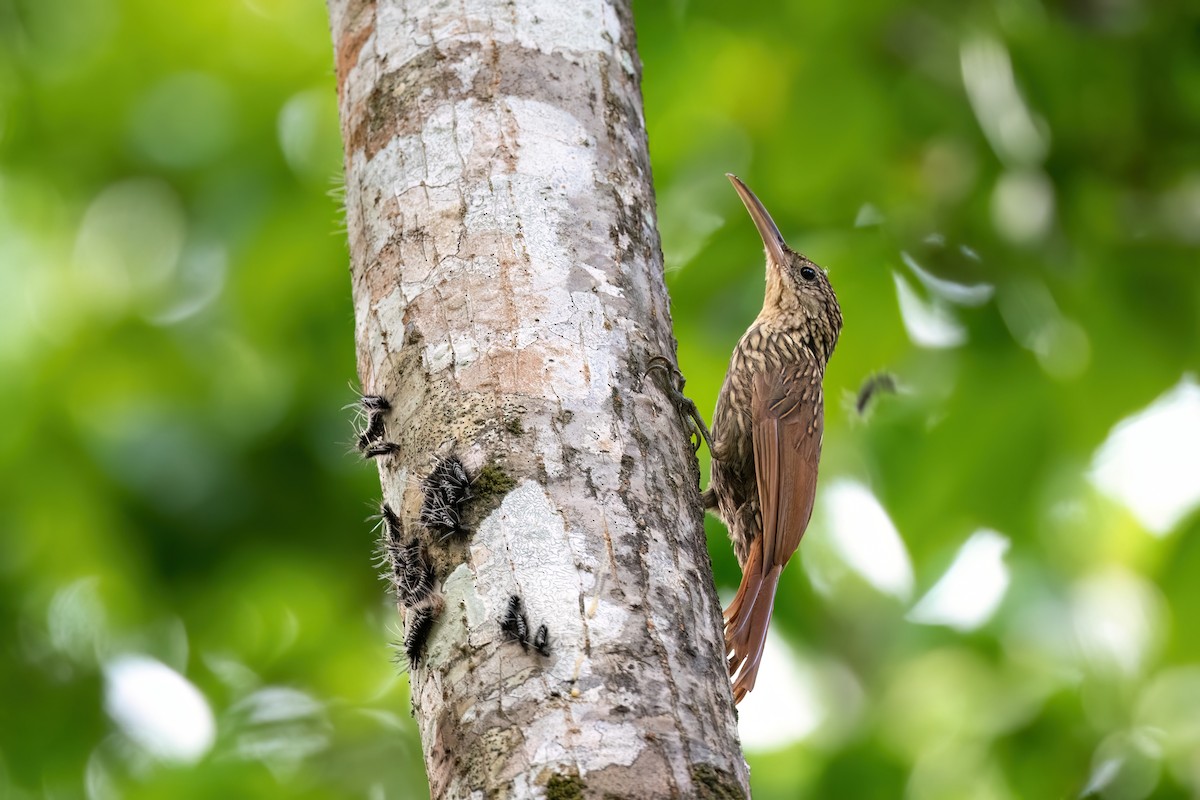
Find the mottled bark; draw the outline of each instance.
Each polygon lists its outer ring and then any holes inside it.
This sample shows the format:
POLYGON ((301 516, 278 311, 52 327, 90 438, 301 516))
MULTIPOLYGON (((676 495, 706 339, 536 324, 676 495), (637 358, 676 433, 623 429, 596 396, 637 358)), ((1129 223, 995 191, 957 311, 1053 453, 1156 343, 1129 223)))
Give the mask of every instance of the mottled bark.
POLYGON ((390 400, 383 436, 400 448, 377 459, 385 499, 410 535, 426 541, 444 603, 410 681, 433 797, 740 797, 748 785, 723 658, 721 619, 703 533, 695 463, 680 416, 654 382, 642 378, 649 356, 674 352, 654 207, 629 0, 462 0, 458 2, 330 0, 346 168, 346 199, 359 371, 364 391, 390 400), (421 524, 422 478, 451 453, 462 459, 473 481, 462 532, 444 537, 421 524), (543 623, 550 636, 546 656, 504 634, 499 623, 513 595, 521 597, 531 637, 543 623))

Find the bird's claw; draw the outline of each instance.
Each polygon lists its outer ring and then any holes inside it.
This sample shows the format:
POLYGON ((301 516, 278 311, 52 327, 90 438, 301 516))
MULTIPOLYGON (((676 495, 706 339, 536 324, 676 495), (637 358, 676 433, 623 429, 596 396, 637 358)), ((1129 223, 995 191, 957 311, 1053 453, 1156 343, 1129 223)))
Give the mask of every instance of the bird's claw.
POLYGON ((666 379, 663 383, 664 388, 678 412, 690 422, 697 437, 694 444, 694 452, 698 451, 702 439, 712 454, 713 450, 710 433, 694 402, 683 393, 685 380, 680 370, 666 356, 656 355, 649 358, 643 379, 652 372, 662 372, 666 379))

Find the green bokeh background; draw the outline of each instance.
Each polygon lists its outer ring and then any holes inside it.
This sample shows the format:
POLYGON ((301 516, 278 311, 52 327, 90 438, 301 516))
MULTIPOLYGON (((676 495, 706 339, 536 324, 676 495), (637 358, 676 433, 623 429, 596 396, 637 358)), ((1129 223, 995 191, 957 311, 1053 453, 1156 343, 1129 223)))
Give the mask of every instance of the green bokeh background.
MULTIPOLYGON (((874 492, 903 538, 914 567, 914 600, 935 583, 972 531, 991 527, 1009 539, 1010 588, 994 617, 970 633, 905 621, 910 606, 843 569, 829 580, 831 531, 820 515, 781 589, 776 626, 805 663, 841 681, 819 725, 800 741, 749 755, 757 798, 1026 798, 1079 796, 1092 779, 1106 798, 1200 798, 1200 517, 1194 511, 1158 537, 1087 479, 1094 455, 1113 427, 1200 368, 1200 11, 1194 3, 1103 0, 900 3, 637 1, 647 120, 681 363, 700 408, 711 410, 730 349, 761 303, 761 250, 724 173, 738 172, 764 199, 792 244, 829 268, 847 323, 827 378, 825 482, 851 478, 874 492), (1078 604, 1098 592, 1130 615, 1145 644, 1125 667, 1079 643, 1078 604), (939 349, 913 345, 897 305, 897 278, 956 318, 963 344, 939 349), (939 277, 996 288, 981 306, 944 305, 904 258, 939 277), (848 402, 866 375, 891 369, 905 386, 859 419, 848 402)), ((0 516, 0 797, 426 797, 427 790, 404 679, 389 660, 395 622, 370 563, 369 510, 378 479, 348 452, 353 348, 346 247, 337 217, 340 152, 325 7, 291 0, 0 0, 0 516), (192 681, 216 715, 216 742, 196 764, 155 757, 128 737, 106 711, 105 666, 124 653, 151 656, 192 681)), ((719 586, 734 587, 738 572, 718 523, 708 523, 719 586)))

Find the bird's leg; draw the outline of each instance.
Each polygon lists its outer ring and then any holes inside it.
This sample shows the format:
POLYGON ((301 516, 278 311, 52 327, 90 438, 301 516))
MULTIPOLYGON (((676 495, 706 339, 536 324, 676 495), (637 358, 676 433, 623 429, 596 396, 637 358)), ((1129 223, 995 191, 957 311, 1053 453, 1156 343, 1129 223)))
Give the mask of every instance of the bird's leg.
POLYGON ((653 372, 661 372, 666 380, 660 382, 680 415, 688 419, 699 438, 695 442, 694 451, 699 449, 701 438, 707 446, 711 456, 713 449, 710 433, 694 402, 683 393, 685 380, 682 374, 666 356, 656 355, 649 359, 643 378, 653 372))

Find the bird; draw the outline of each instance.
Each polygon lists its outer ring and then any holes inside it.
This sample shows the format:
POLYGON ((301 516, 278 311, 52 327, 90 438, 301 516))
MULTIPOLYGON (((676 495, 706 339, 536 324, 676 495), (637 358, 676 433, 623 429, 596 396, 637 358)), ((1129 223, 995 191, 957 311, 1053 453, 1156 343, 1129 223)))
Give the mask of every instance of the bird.
POLYGON ((826 270, 789 247, 763 204, 738 176, 727 174, 762 238, 765 254, 765 291, 762 309, 734 348, 707 435, 712 460, 710 486, 701 494, 706 509, 714 512, 726 525, 743 575, 737 593, 724 614, 724 636, 728 671, 737 704, 755 687, 780 575, 802 540, 813 510, 823 435, 823 381, 827 364, 838 341, 844 318, 826 270))

